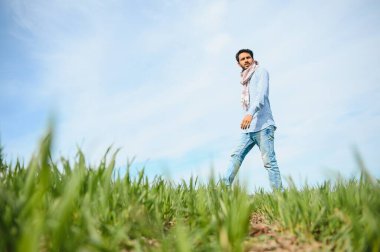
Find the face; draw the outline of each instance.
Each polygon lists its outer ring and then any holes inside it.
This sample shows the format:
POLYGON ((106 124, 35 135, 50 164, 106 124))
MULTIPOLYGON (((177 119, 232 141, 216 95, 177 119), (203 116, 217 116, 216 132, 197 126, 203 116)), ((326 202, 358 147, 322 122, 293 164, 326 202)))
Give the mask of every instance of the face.
POLYGON ((252 65, 253 61, 253 59, 249 53, 243 52, 239 54, 239 60, 238 65, 244 69, 244 70, 248 68, 248 67, 252 65))

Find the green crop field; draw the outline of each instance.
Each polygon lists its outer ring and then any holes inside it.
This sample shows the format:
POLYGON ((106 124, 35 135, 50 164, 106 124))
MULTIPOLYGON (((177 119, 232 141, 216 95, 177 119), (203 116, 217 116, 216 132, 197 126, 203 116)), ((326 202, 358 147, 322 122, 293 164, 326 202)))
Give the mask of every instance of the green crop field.
POLYGON ((4 149, 0 153, 0 251, 218 251, 380 251, 380 183, 368 174, 359 156, 357 156, 358 168, 362 170, 360 178, 355 179, 327 181, 319 186, 298 189, 290 182, 290 186, 282 192, 267 193, 261 190, 251 195, 241 186, 237 185, 230 189, 212 179, 205 183, 200 183, 194 178, 188 182, 174 183, 159 177, 149 180, 142 170, 138 177, 132 177, 128 171, 122 178, 114 176, 115 154, 106 154, 100 164, 91 168, 86 162, 85 157, 79 150, 74 163, 62 158, 57 162, 53 162, 50 155, 51 141, 51 132, 42 139, 38 153, 25 165, 18 162, 11 164, 4 161, 4 149))

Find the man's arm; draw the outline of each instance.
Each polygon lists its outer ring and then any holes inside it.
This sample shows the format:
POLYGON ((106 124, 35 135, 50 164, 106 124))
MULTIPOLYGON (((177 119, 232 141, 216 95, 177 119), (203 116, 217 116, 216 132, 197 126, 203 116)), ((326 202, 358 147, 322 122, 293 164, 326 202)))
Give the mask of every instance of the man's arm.
POLYGON ((264 69, 260 69, 260 74, 259 79, 257 84, 258 88, 258 91, 255 97, 251 97, 254 98, 249 100, 253 101, 250 105, 249 109, 248 107, 247 115, 255 116, 255 115, 264 105, 265 98, 268 94, 269 84, 269 76, 268 72, 264 69))
POLYGON ((268 94, 269 84, 269 76, 268 72, 264 69, 260 69, 260 72, 257 72, 260 74, 259 79, 257 84, 258 86, 258 92, 256 96, 251 99, 249 99, 253 101, 248 109, 247 113, 243 119, 241 123, 241 129, 246 129, 250 127, 250 124, 252 120, 255 115, 264 105, 265 98, 268 94))

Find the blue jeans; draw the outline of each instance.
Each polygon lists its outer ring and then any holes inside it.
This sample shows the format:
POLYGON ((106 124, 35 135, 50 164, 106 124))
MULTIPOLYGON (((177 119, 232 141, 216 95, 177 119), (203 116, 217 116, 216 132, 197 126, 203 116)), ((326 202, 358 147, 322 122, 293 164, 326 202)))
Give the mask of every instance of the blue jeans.
POLYGON ((252 148, 257 144, 261 152, 261 154, 264 165, 268 172, 270 184, 273 189, 277 189, 282 190, 282 185, 280 172, 277 163, 275 155, 274 146, 274 126, 269 126, 258 132, 243 133, 239 144, 231 156, 230 164, 226 175, 223 180, 227 185, 231 185, 245 157, 252 148))

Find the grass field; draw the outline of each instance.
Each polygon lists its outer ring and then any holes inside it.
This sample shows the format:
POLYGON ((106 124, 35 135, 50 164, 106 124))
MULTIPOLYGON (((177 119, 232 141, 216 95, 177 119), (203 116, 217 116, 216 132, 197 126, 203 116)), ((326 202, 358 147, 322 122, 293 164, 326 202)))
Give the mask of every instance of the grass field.
POLYGON ((113 176, 116 155, 106 154, 98 167, 90 167, 86 162, 84 156, 79 150, 74 163, 63 158, 58 162, 53 162, 50 157, 51 137, 49 132, 42 141, 37 154, 26 166, 17 162, 11 164, 5 163, 3 149, 0 153, 0 251, 265 251, 380 251, 380 183, 368 174, 361 159, 357 156, 358 165, 362 175, 357 179, 328 181, 316 187, 304 187, 300 190, 291 184, 284 192, 265 193, 261 190, 250 196, 242 186, 235 185, 231 190, 211 179, 203 185, 195 179, 177 184, 158 177, 150 181, 142 170, 138 177, 131 177, 129 172, 122 178, 113 176))

